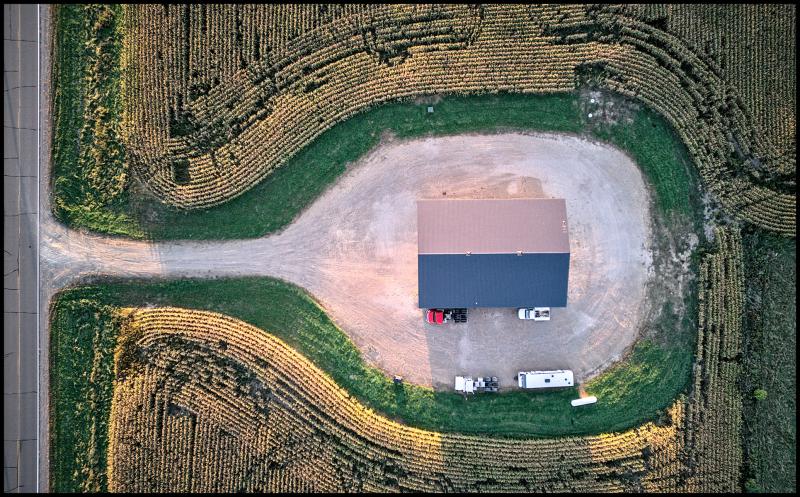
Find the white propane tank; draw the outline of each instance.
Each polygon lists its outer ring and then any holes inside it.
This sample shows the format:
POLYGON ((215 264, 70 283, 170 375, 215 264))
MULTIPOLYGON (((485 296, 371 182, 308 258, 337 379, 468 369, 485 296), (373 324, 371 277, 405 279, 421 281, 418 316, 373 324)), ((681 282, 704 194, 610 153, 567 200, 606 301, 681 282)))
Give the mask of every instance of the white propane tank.
POLYGON ((570 402, 573 407, 585 405, 597 403, 597 398, 594 396, 590 396, 582 398, 576 399, 575 399, 570 402))

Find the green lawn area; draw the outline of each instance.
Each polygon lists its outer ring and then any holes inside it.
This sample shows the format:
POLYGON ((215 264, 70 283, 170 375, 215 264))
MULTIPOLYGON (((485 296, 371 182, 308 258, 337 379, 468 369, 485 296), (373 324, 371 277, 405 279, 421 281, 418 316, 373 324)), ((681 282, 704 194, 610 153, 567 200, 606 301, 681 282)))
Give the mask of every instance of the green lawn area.
POLYGON ((745 279, 747 286, 747 308, 743 362, 742 386, 745 434, 745 478, 750 481, 751 490, 770 492, 793 493, 796 488, 796 241, 758 230, 744 233, 745 279), (755 400, 753 391, 761 388, 768 393, 764 400, 755 400))
POLYGON ((122 5, 82 5, 68 4, 55 7, 54 24, 54 46, 52 76, 54 92, 52 110, 53 128, 51 180, 54 216, 69 226, 141 239, 145 235, 128 212, 129 179, 124 147, 118 134, 121 106, 119 62, 121 47, 121 27, 122 5))
MULTIPOLYGON (((388 131, 400 138, 455 134, 468 132, 541 131, 580 133, 586 128, 580 114, 577 94, 534 95, 512 94, 474 96, 446 96, 434 105, 434 113, 427 113, 427 104, 395 102, 373 108, 331 128, 260 183, 232 201, 209 209, 184 211, 161 204, 151 197, 137 197, 131 201, 132 217, 138 218, 142 230, 153 240, 180 239, 234 239, 259 237, 285 227, 345 170, 347 164, 358 160, 378 143, 382 133, 388 131)), ((696 175, 682 144, 665 121, 650 111, 640 110, 631 124, 593 128, 588 136, 612 143, 631 154, 654 187, 658 204, 664 210, 690 216, 699 203, 692 187, 696 175)))
MULTIPOLYGON (((679 354, 680 347, 664 348, 646 340, 636 347, 629 360, 587 384, 586 390, 602 399, 595 405, 575 411, 567 401, 577 397, 577 388, 541 393, 515 391, 498 395, 478 395, 465 399, 456 393, 440 392, 410 384, 397 387, 379 370, 366 364, 357 348, 306 292, 296 286, 274 279, 253 277, 236 279, 109 282, 67 290, 60 295, 56 306, 53 333, 53 371, 58 373, 52 392, 81 392, 91 387, 85 383, 92 375, 80 374, 88 363, 102 364, 104 376, 98 378, 110 382, 109 364, 115 333, 103 327, 101 340, 83 323, 115 306, 166 305, 215 311, 241 319, 281 338, 331 375, 335 381, 368 405, 390 417, 418 427, 441 431, 529 437, 595 433, 622 430, 658 416, 658 411, 669 405, 687 382, 691 353, 679 354), (98 350, 98 357, 92 358, 92 350, 98 350), (76 324, 80 325, 77 333, 71 330, 76 324)), ((76 409, 66 407, 76 400, 66 396, 62 405, 57 398, 54 424, 66 423, 73 430, 72 420, 76 409)), ((107 406, 96 411, 101 416, 107 416, 107 406)), ((109 403, 110 395, 97 397, 109 403)))
POLYGON ((695 220, 695 229, 699 228, 701 218, 697 213, 702 212, 700 198, 693 189, 693 184, 699 184, 699 176, 694 165, 688 157, 688 152, 670 125, 656 113, 645 108, 638 111, 632 123, 592 128, 592 134, 598 139, 610 143, 627 152, 642 170, 646 179, 655 192, 655 199, 658 209, 663 213, 677 214, 695 220))
POLYGON ((94 300, 64 298, 57 301, 51 317, 50 370, 50 472, 52 492, 71 492, 106 491, 106 458, 108 425, 113 388, 113 355, 118 328, 113 317, 113 308, 100 304, 94 300))

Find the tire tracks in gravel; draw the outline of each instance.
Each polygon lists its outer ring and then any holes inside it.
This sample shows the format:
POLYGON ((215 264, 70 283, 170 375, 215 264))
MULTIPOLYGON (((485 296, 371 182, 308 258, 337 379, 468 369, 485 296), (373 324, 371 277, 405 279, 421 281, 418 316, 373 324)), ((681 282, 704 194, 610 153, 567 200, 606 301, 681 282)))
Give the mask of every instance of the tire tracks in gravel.
POLYGON ((520 367, 571 368, 582 379, 619 358, 636 337, 650 263, 648 247, 650 234, 647 192, 637 167, 622 152, 572 136, 509 134, 465 135, 383 143, 352 167, 282 232, 257 239, 209 242, 185 241, 152 243, 101 236, 68 229, 53 219, 47 206, 43 206, 41 249, 42 277, 48 296, 85 276, 166 277, 269 276, 289 281, 309 291, 364 353, 366 359, 386 371, 424 385, 446 386, 455 373, 493 374, 508 386, 520 367), (449 198, 554 196, 567 198, 571 242, 570 307, 553 310, 553 321, 546 323, 521 323, 510 309, 472 310, 468 324, 433 328, 423 323, 421 311, 416 307, 416 198, 445 196, 449 198))

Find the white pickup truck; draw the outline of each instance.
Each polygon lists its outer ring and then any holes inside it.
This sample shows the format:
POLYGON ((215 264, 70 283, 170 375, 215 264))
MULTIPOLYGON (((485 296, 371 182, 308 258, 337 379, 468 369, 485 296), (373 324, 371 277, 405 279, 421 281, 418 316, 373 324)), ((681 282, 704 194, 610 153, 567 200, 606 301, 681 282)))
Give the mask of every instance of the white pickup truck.
POLYGON ((518 315, 519 319, 525 320, 544 321, 550 321, 550 307, 536 307, 534 308, 518 308, 518 315))

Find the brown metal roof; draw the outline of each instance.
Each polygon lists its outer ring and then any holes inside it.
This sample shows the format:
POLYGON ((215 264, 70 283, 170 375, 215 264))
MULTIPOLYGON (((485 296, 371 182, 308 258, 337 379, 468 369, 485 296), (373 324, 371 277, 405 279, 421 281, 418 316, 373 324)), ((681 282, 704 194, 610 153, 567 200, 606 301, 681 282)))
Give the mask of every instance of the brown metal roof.
POLYGON ((439 200, 418 200, 418 254, 460 254, 470 252, 474 254, 531 253, 569 253, 565 199, 445 199, 439 200))

